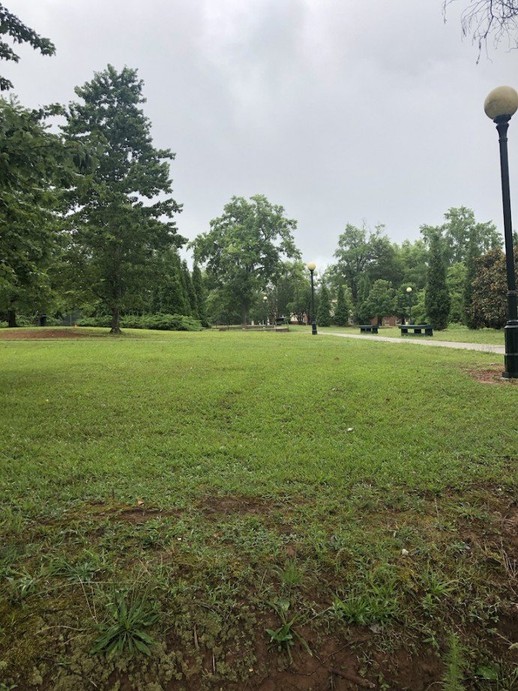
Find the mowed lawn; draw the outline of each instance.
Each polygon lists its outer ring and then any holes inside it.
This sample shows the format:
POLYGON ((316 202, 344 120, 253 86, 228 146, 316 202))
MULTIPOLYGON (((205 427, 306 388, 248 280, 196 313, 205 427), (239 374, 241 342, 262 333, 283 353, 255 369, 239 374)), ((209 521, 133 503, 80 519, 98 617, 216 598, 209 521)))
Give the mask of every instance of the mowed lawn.
POLYGON ((463 684, 443 688, 512 689, 516 683, 518 611, 517 384, 498 380, 503 358, 491 354, 312 336, 308 333, 210 333, 127 333, 122 337, 13 341, 0 340, 0 688, 91 689, 194 689, 427 689, 432 684, 463 684))

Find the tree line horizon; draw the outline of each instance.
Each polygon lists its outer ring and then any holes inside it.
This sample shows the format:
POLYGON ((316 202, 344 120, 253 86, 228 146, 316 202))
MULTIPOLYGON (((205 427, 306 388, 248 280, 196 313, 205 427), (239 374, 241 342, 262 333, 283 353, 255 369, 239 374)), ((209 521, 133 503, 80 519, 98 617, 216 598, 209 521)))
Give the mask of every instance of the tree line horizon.
MULTIPOLYGON (((107 315, 112 333, 119 333, 123 316, 179 315, 188 319, 180 328, 197 328, 214 323, 245 323, 250 320, 270 322, 281 316, 307 321, 310 311, 309 275, 295 242, 296 220, 287 218, 283 207, 258 194, 248 199, 234 195, 224 207, 222 215, 210 221, 210 229, 189 242, 177 232, 176 217, 183 207, 173 199, 169 165, 175 156, 170 150, 153 148, 150 122, 143 112, 143 84, 135 70, 125 67, 120 72, 110 65, 75 91, 78 101, 37 110, 25 109, 14 97, 0 99, 0 318, 12 327, 45 313, 50 323, 72 313, 105 324, 107 315), (192 250, 194 264, 192 271, 180 257, 180 248, 192 250), (62 121, 58 131, 50 131, 50 123, 57 115, 62 121)), ((394 315, 406 320, 411 310, 417 320, 430 322, 439 330, 453 320, 472 327, 505 325, 505 275, 501 236, 492 222, 478 222, 470 208, 449 208, 441 226, 421 225, 419 240, 393 243, 379 224, 373 230, 348 224, 337 238, 336 262, 317 278, 317 320, 320 325, 368 321, 394 315)))
MULTIPOLYGON (((175 219, 183 207, 173 198, 169 164, 176 157, 170 150, 153 147, 150 121, 143 113, 143 83, 136 70, 125 67, 119 71, 110 65, 76 90, 77 101, 34 109, 24 108, 15 97, 0 99, 0 321, 12 327, 32 321, 45 313, 49 323, 80 314, 85 322, 108 324, 112 333, 120 333, 121 323, 158 328, 201 328, 212 323, 245 323, 250 319, 267 321, 294 315, 299 322, 308 321, 311 301, 308 273, 294 239, 297 222, 286 217, 283 207, 258 194, 248 199, 234 195, 224 207, 222 215, 210 221, 210 229, 189 242, 179 234, 175 219), (191 272, 178 253, 185 246, 193 252, 194 264, 191 272)), ((446 210, 442 226, 421 226, 419 240, 392 243, 381 224, 372 229, 347 224, 337 239, 336 262, 317 278, 317 321, 321 324, 360 322, 396 315, 403 320, 411 315, 442 330, 451 321, 464 323, 471 328, 504 326, 506 285, 502 239, 493 222, 477 222, 471 209, 460 207, 446 210)), ((54 55, 55 45, 28 27, 0 4, 3 33, 15 43, 27 43, 44 55, 54 55)), ((6 42, 0 39, 1 59, 18 62, 19 57, 6 42)), ((12 82, 0 76, 0 92, 12 89, 12 82)))

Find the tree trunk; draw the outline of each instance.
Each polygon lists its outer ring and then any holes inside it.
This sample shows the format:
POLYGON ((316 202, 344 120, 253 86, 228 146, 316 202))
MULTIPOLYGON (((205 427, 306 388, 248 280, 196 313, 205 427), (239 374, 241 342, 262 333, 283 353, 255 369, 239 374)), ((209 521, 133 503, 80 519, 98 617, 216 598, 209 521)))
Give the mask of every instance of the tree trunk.
POLYGON ((243 303, 241 307, 242 319, 242 326, 246 326, 248 319, 248 306, 244 304, 243 303))
POLYGON ((16 313, 14 309, 10 308, 7 312, 8 320, 8 326, 9 328, 13 328, 17 327, 16 317, 16 313))
POLYGON ((122 333, 120 327, 120 315, 118 306, 112 308, 112 313, 111 326, 110 333, 113 334, 118 335, 122 333))

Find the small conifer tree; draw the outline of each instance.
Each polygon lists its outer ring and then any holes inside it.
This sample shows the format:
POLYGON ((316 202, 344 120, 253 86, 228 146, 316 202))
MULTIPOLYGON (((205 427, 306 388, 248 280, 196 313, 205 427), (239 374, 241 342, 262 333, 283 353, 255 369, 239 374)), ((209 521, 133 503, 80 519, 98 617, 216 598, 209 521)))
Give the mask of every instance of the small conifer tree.
POLYGON ((319 301, 317 313, 317 321, 318 325, 323 326, 331 326, 331 305, 329 292, 327 286, 323 282, 320 289, 319 297, 319 301))
POLYGON ((428 319, 436 330, 442 330, 447 327, 451 303, 446 281, 446 267, 440 233, 434 233, 431 237, 430 241, 429 258, 425 299, 425 308, 428 319))

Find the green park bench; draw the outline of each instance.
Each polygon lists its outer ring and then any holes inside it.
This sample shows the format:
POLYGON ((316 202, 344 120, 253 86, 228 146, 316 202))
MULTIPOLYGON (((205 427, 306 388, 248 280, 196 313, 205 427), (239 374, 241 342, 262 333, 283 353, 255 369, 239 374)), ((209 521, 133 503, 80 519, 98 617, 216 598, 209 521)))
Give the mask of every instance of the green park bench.
POLYGON ((359 325, 360 331, 362 333, 372 333, 377 334, 378 332, 378 325, 375 325, 369 324, 367 325, 359 325))
POLYGON ((433 329, 432 325, 424 325, 408 324, 400 325, 401 335, 409 335, 409 332, 413 331, 414 335, 418 335, 433 336, 433 329))

